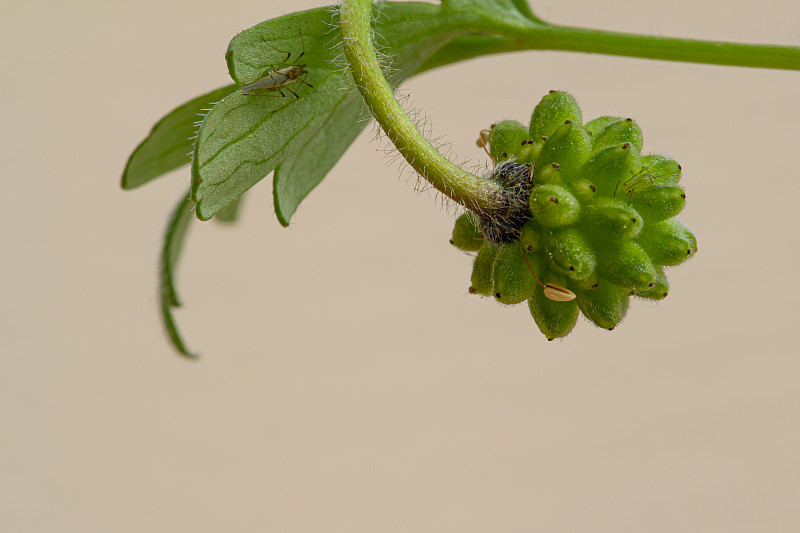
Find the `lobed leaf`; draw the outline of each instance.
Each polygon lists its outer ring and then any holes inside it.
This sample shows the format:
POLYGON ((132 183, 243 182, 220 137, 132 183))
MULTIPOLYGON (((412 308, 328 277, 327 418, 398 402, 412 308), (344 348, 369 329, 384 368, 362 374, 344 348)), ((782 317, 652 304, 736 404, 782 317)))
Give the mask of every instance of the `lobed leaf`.
POLYGON ((190 359, 196 359, 198 356, 189 351, 181 337, 172 314, 172 308, 181 306, 175 287, 175 271, 192 216, 193 204, 188 194, 178 202, 173 211, 166 229, 162 249, 160 271, 160 299, 162 319, 172 343, 179 352, 190 359))
MULTIPOLYGON (((250 83, 268 72, 291 65, 305 48, 301 61, 308 73, 307 80, 314 88, 298 83, 286 85, 300 95, 296 100, 290 94, 282 98, 272 90, 272 96, 245 95, 237 91, 228 96, 207 115, 198 134, 193 167, 192 197, 197 204, 197 217, 207 220, 275 169, 274 192, 276 212, 282 224, 287 225, 300 202, 322 180, 367 122, 365 106, 356 95, 351 76, 339 62, 341 47, 331 29, 337 25, 337 14, 332 8, 319 8, 267 21, 242 32, 233 39, 226 55, 232 77, 239 83, 250 83)), ((376 33, 382 37, 381 46, 392 54, 391 81, 397 84, 406 79, 441 46, 455 36, 436 6, 416 3, 392 3, 384 5, 377 16, 376 33)))
POLYGON ((191 154, 198 122, 209 109, 236 89, 236 85, 228 85, 195 98, 173 110, 154 125, 150 133, 137 147, 129 158, 122 176, 122 189, 132 189, 138 187, 161 175, 191 163, 191 154))
POLYGON ((500 17, 506 18, 510 16, 519 18, 523 18, 537 22, 542 22, 532 12, 526 0, 442 0, 442 8, 450 10, 480 12, 500 17))
POLYGON ((227 207, 218 213, 214 218, 214 220, 223 224, 231 224, 237 221, 243 200, 244 196, 241 196, 227 207))

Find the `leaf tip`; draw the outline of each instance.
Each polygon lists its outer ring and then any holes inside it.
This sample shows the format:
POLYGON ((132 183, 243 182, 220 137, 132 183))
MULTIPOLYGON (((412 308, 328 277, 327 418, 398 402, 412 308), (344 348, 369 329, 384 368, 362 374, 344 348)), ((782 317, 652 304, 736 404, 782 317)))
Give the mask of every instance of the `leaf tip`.
POLYGON ((126 167, 125 171, 124 171, 120 181, 120 185, 123 190, 128 190, 133 188, 128 177, 127 166, 126 167))
POLYGON ((200 355, 189 351, 180 334, 172 312, 173 307, 178 307, 177 298, 173 291, 166 291, 166 293, 162 291, 162 303, 161 308, 162 320, 165 327, 171 343, 174 349, 183 357, 190 360, 200 360, 200 355))
POLYGON ((196 207, 195 213, 197 218, 202 221, 206 221, 211 219, 215 215, 217 211, 212 210, 208 213, 204 208, 203 204, 202 199, 197 202, 196 207))
POLYGON ((120 182, 122 190, 129 190, 135 188, 144 183, 141 179, 135 179, 135 174, 132 167, 142 147, 147 139, 144 140, 131 154, 127 159, 120 182))
MULTIPOLYGON (((273 200, 275 215, 282 227, 288 227, 290 224, 290 219, 294 212, 286 213, 285 215, 281 207, 281 202, 277 191, 277 187, 273 186, 273 200)), ((276 181, 278 173, 276 171, 274 180, 276 181)))
POLYGON ((276 207, 275 213, 278 220, 282 227, 288 227, 290 224, 289 219, 285 218, 277 208, 276 207))

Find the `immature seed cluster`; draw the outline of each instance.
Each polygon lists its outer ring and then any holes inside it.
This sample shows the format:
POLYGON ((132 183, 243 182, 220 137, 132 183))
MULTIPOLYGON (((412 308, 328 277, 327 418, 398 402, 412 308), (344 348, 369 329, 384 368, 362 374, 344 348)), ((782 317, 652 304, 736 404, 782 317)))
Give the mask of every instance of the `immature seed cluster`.
POLYGON ((474 261, 470 292, 495 298, 503 304, 516 304, 527 300, 531 314, 542 333, 550 340, 568 335, 575 325, 580 312, 600 328, 614 329, 626 313, 631 295, 659 301, 667 296, 669 288, 664 268, 677 265, 697 253, 696 240, 690 229, 674 217, 684 209, 686 195, 678 184, 682 168, 672 159, 658 155, 642 155, 643 135, 637 124, 629 118, 606 116, 583 123, 581 111, 575 99, 564 91, 550 91, 534 109, 529 128, 514 120, 497 123, 479 139, 479 145, 487 146, 496 166, 490 177, 505 188, 508 209, 488 217, 466 213, 457 219, 451 242, 461 250, 478 252, 474 261))

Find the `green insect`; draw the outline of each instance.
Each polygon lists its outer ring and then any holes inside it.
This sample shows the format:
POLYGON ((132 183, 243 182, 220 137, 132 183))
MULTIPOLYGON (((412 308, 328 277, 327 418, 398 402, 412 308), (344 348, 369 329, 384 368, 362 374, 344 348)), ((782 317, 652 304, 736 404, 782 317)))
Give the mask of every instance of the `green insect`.
POLYGON ((288 86, 294 83, 300 82, 310 87, 315 88, 305 80, 309 72, 304 64, 297 63, 305 53, 305 46, 301 31, 300 33, 302 46, 302 52, 290 63, 292 53, 276 48, 262 38, 263 42, 275 51, 286 54, 286 58, 277 65, 272 65, 264 71, 258 80, 242 86, 238 88, 244 96, 286 97, 285 90, 292 94, 296 99, 272 111, 273 113, 286 107, 301 97, 288 86))
POLYGON ((633 198, 636 193, 640 193, 644 190, 659 187, 656 184, 657 176, 651 172, 649 165, 641 168, 638 172, 631 171, 631 177, 623 182, 618 182, 614 190, 613 197, 616 197, 621 185, 627 198, 629 206, 633 198))

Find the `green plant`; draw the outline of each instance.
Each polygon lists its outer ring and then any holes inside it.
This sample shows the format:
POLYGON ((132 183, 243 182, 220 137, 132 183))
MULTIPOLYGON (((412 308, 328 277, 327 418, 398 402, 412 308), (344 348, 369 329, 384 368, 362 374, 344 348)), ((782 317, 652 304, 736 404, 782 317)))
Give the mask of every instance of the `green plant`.
MULTIPOLYGON (((122 178, 123 189, 134 188, 184 164, 191 163, 191 196, 180 200, 169 223, 162 255, 161 298, 162 315, 174 345, 185 355, 192 357, 179 335, 170 311, 179 304, 174 285, 174 270, 193 210, 200 219, 234 220, 241 195, 272 171, 275 209, 280 223, 287 226, 302 199, 323 179, 365 124, 365 118, 372 114, 409 164, 438 190, 482 219, 493 221, 522 220, 521 234, 526 238, 545 240, 568 256, 568 245, 579 237, 524 230, 526 214, 509 213, 511 183, 472 175, 441 156, 421 135, 395 99, 392 89, 414 74, 479 55, 526 49, 558 49, 691 62, 800 70, 800 48, 722 43, 623 34, 550 25, 534 15, 524 0, 444 0, 441 5, 385 2, 373 8, 371 0, 345 0, 340 8, 318 8, 266 21, 235 36, 225 56, 234 83, 192 100, 165 116, 132 154, 122 178), (306 52, 302 59, 309 86, 290 85, 286 78, 265 85, 293 88, 298 98, 260 97, 236 89, 279 71, 286 54, 306 52), (209 107, 194 140, 196 116, 209 107), (352 98, 353 86, 359 90, 364 99, 352 98)), ((592 226, 607 232, 622 232, 651 258, 659 251, 641 244, 647 224, 635 236, 614 225, 612 211, 638 210, 635 202, 660 203, 662 185, 645 189, 626 180, 644 176, 650 167, 639 158, 639 166, 623 167, 630 175, 616 180, 627 196, 623 199, 604 188, 600 196, 621 201, 605 206, 580 199, 587 185, 574 178, 564 183, 544 177, 546 164, 532 169, 535 184, 563 188, 549 191, 550 196, 571 195, 583 214, 563 226, 580 228, 582 236, 592 235, 592 226)), ((538 142, 499 152, 502 126, 488 142, 494 155, 536 162, 534 150, 549 150, 563 158, 563 150, 538 142)), ((547 201, 532 204, 540 218, 570 216, 570 198, 558 203, 565 213, 549 213, 547 201)), ((556 317, 537 308, 534 301, 548 288, 535 284, 530 306, 539 326, 556 317)), ((526 258, 529 273, 548 272, 548 264, 536 269, 543 256, 526 258)), ((569 131, 591 130, 594 126, 573 120, 569 131)), ((631 246, 617 250, 623 259, 635 255, 631 246)), ((664 280, 657 269, 648 282, 656 286, 664 280)), ((483 245, 476 261, 488 265, 483 245)), ((631 289, 645 294, 645 286, 637 281, 631 289)), ((567 290, 571 280, 550 284, 567 290)), ((662 234, 679 231, 670 225, 662 234)), ((571 163, 557 162, 564 171, 571 163)), ((613 172, 603 167, 593 172, 613 172)), ((598 153, 593 140, 591 154, 598 153)), ((531 197, 540 198, 543 188, 531 197)))

